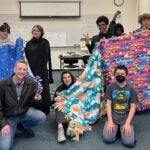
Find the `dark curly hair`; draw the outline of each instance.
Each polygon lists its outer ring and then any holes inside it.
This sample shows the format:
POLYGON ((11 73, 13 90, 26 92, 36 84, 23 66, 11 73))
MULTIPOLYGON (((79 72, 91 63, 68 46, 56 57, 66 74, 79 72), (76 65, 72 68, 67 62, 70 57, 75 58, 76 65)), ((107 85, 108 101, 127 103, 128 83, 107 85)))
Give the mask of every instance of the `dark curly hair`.
POLYGON ((115 32, 119 29, 121 29, 121 32, 124 33, 124 28, 122 24, 118 23, 115 25, 114 34, 115 35, 117 35, 117 32, 115 32))
POLYGON ((9 27, 8 23, 4 22, 6 23, 3 23, 0 27, 0 31, 2 32, 6 32, 10 34, 10 25, 9 27))
POLYGON ((100 22, 105 22, 106 25, 110 24, 109 23, 109 19, 105 16, 99 16, 96 21, 97 26, 100 22))

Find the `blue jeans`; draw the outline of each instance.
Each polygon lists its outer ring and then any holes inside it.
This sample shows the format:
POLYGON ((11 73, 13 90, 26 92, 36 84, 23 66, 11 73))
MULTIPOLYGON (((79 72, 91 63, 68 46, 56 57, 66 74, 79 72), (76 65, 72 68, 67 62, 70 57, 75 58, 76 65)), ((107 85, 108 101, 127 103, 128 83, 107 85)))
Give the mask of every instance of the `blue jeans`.
POLYGON ((129 147, 134 147, 135 143, 135 141, 134 128, 132 124, 131 125, 131 135, 129 136, 125 135, 123 131, 123 125, 119 125, 121 126, 115 124, 115 127, 112 133, 111 134, 107 133, 106 128, 108 122, 106 122, 103 130, 103 140, 108 143, 112 143, 115 142, 117 134, 118 128, 119 126, 120 128, 120 130, 122 142, 123 144, 129 147))
POLYGON ((30 107, 26 113, 19 115, 14 116, 12 117, 8 117, 7 119, 9 123, 10 127, 10 135, 6 137, 3 137, 0 130, 0 150, 10 150, 12 146, 15 133, 16 129, 18 123, 20 123, 26 128, 30 128, 38 124, 40 124, 44 123, 46 119, 46 115, 42 112, 41 111, 36 109, 32 107, 30 107))

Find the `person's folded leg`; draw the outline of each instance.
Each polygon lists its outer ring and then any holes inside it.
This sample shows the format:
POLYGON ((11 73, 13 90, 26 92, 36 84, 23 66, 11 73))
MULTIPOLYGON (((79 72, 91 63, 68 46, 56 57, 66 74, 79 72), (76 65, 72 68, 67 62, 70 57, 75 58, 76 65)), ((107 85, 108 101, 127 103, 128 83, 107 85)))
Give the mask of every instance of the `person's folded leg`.
POLYGON ((122 142, 125 146, 130 147, 134 147, 136 143, 134 131, 134 128, 132 124, 131 126, 131 135, 129 136, 125 135, 122 129, 123 128, 121 125, 120 131, 121 129, 121 134, 122 142))
POLYGON ((109 122, 106 122, 104 127, 102 137, 104 141, 104 142, 108 143, 112 143, 115 142, 118 129, 118 127, 116 124, 115 127, 112 133, 108 133, 106 127, 107 127, 107 123, 109 122))
POLYGON ((46 116, 43 112, 32 107, 30 107, 26 113, 22 115, 20 115, 20 122, 23 126, 25 128, 30 128, 34 126, 39 124, 43 124, 46 120, 46 116))

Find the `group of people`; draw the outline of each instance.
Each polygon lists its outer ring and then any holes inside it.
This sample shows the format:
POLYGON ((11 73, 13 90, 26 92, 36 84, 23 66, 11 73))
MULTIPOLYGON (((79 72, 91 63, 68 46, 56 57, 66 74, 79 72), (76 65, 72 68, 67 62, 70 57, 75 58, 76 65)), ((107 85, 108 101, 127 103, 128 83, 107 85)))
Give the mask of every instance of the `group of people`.
MULTIPOLYGON (((15 131, 19 129, 22 132, 28 137, 34 137, 34 133, 30 128, 35 125, 44 123, 48 114, 52 103, 50 98, 50 94, 49 83, 53 83, 50 45, 48 41, 44 37, 43 39, 44 31, 41 25, 35 25, 32 29, 32 40, 28 41, 25 47, 25 52, 26 60, 18 60, 14 67, 14 74, 10 77, 4 80, 0 81, 0 150, 9 150, 12 148, 15 131), (40 79, 43 87, 42 91, 38 90, 36 83, 26 76, 29 66, 34 76, 40 79), (47 62, 49 67, 47 68, 47 62)), ((123 65, 117 66, 114 70, 115 82, 108 86, 105 92, 105 96, 107 115, 107 120, 103 130, 103 140, 108 143, 112 143, 116 140, 117 134, 118 129, 120 129, 122 141, 123 144, 130 147, 134 147, 136 142, 134 131, 133 122, 134 115, 136 107, 136 104, 138 101, 137 95, 134 89, 127 82, 126 78, 128 74, 128 69, 123 65)), ((107 29, 109 22, 108 18, 105 16, 101 16, 97 19, 96 23, 99 28, 100 32, 99 34, 93 37, 90 45, 88 34, 85 34, 86 44, 91 54, 95 46, 96 42, 100 42, 100 39, 107 38, 111 37, 112 35, 119 36, 124 35, 124 30, 122 24, 116 24, 115 21, 116 17, 121 13, 118 10, 109 26, 108 31, 107 29), (113 27, 115 24, 115 28, 113 27)), ((61 95, 59 95, 59 92, 66 90, 74 83, 74 78, 71 72, 65 70, 61 75, 61 79, 62 83, 56 90, 54 97, 54 103, 62 100, 61 95)), ((58 142, 62 142, 66 141, 65 130, 68 124, 68 120, 65 119, 65 114, 58 109, 56 109, 56 119, 58 130, 58 142)), ((10 33, 10 27, 6 22, 0 26, 0 44, 13 44, 10 40, 8 36, 10 33)), ((136 30, 135 33, 146 29, 150 29, 150 14, 144 14, 139 17, 139 22, 141 25, 140 29, 136 30)), ((68 133, 69 136, 74 136, 70 133, 68 133)))

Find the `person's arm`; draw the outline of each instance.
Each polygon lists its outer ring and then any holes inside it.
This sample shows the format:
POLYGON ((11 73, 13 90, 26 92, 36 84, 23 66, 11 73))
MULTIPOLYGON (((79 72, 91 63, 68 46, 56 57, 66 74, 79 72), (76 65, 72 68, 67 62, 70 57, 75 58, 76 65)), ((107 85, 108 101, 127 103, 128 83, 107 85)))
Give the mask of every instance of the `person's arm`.
POLYGON ((114 35, 114 31, 116 26, 116 19, 118 16, 119 15, 122 13, 120 11, 116 11, 116 13, 114 15, 112 20, 109 25, 108 30, 107 32, 110 37, 114 35))
POLYGON ((107 119, 108 120, 107 123, 106 129, 109 134, 111 134, 113 131, 115 126, 114 125, 112 113, 112 92, 111 88, 112 89, 110 84, 107 88, 105 95, 106 105, 107 119))
POLYGON ((121 14, 121 11, 116 11, 116 12, 113 17, 112 22, 114 21, 115 23, 117 16, 121 14))
POLYGON ((108 122, 113 122, 112 115, 112 108, 111 104, 112 106, 112 101, 111 100, 107 100, 106 103, 106 108, 107 114, 108 122))
POLYGON ((138 101, 138 99, 136 91, 132 88, 131 90, 131 94, 130 98, 131 96, 130 104, 130 108, 128 116, 123 127, 123 129, 124 133, 128 136, 130 136, 131 132, 131 123, 133 119, 136 109, 136 105, 138 101))
POLYGON ((128 116, 123 127, 123 132, 128 136, 132 135, 131 134, 131 123, 133 119, 135 112, 136 108, 136 104, 134 103, 133 102, 130 106, 130 108, 128 116))
POLYGON ((9 125, 9 124, 3 112, 3 104, 4 98, 3 93, 4 93, 2 88, 0 86, 0 128, 1 130, 4 126, 9 125))
POLYGON ((136 108, 136 104, 135 103, 131 103, 130 106, 130 108, 128 116, 126 120, 125 124, 129 124, 130 126, 132 119, 133 121, 133 119, 135 112, 136 108))
POLYGON ((92 54, 92 50, 94 49, 95 44, 93 40, 93 39, 92 37, 91 44, 90 43, 90 39, 88 33, 87 34, 83 34, 85 39, 85 42, 90 54, 92 54))
POLYGON ((115 127, 113 122, 112 115, 112 101, 111 100, 107 100, 106 102, 106 106, 107 116, 108 120, 106 128, 107 131, 110 135, 112 133, 115 127))

